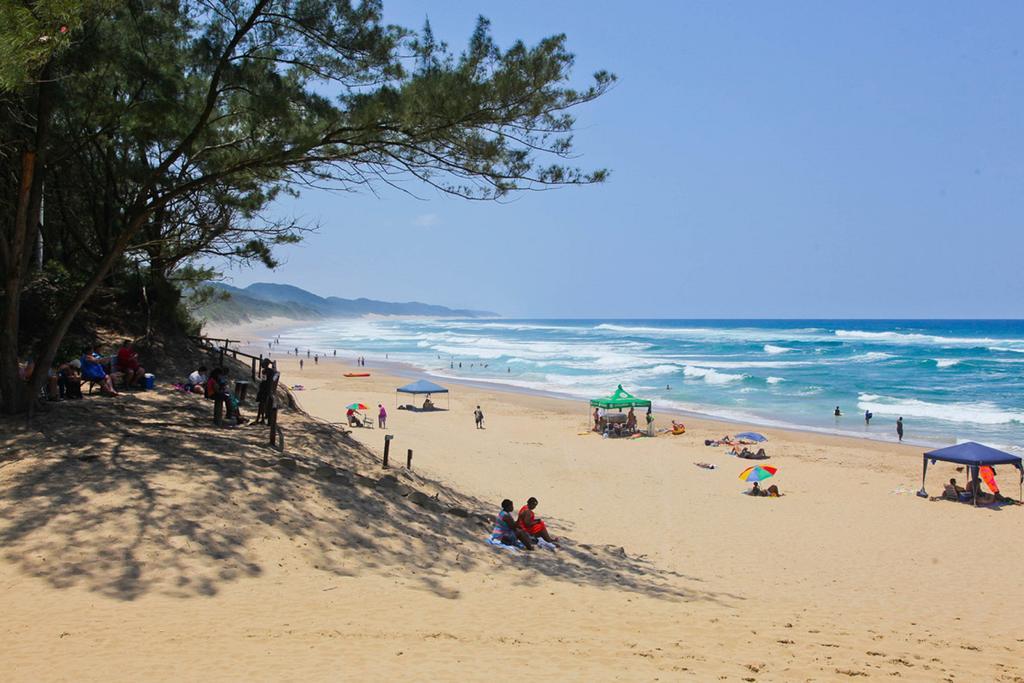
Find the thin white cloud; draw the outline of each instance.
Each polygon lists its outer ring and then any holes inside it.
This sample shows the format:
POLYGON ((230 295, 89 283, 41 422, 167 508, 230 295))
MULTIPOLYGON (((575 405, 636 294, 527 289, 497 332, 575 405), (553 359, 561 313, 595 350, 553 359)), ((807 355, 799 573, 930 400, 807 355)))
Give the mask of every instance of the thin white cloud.
POLYGON ((425 214, 421 214, 416 216, 413 222, 415 226, 426 228, 434 227, 441 224, 441 219, 436 213, 427 213, 425 214))

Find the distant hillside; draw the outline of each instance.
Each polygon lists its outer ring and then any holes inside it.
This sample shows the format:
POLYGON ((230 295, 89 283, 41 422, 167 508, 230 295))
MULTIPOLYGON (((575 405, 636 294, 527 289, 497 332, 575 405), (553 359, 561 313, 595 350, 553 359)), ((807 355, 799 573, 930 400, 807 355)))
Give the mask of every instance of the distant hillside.
POLYGON ((220 283, 209 283, 212 287, 228 294, 228 298, 214 300, 192 311, 199 317, 218 322, 242 322, 272 317, 282 317, 300 320, 341 317, 356 317, 369 314, 388 315, 416 315, 442 317, 493 317, 498 315, 492 312, 451 308, 418 302, 395 303, 362 298, 358 299, 346 299, 338 297, 321 297, 295 286, 269 283, 254 283, 243 289, 220 283))

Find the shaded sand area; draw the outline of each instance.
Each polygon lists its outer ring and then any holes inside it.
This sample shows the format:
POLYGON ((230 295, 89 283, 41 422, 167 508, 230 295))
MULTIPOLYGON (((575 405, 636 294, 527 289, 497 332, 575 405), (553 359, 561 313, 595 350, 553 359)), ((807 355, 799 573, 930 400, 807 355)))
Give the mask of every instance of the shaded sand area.
MULTIPOLYGON (((305 385, 296 395, 306 412, 285 411, 286 453, 267 448, 265 427, 213 428, 209 402, 164 388, 115 400, 95 398, 57 405, 30 430, 20 422, 0 421, 0 577, 5 601, 0 631, 0 680, 278 679, 298 680, 431 679, 490 680, 522 675, 543 680, 833 680, 854 677, 918 680, 1024 680, 1024 589, 1017 579, 1024 557, 1024 507, 985 510, 913 497, 920 481, 920 449, 769 429, 767 447, 783 499, 747 498, 736 475, 748 465, 702 443, 741 427, 687 419, 687 435, 628 441, 585 435, 586 407, 577 403, 453 385, 450 412, 417 413, 395 410, 395 387, 409 380, 380 375, 346 380, 344 363, 327 359, 302 371, 285 359, 282 383, 305 385), (565 543, 559 552, 510 553, 483 543, 501 497, 521 504, 530 494, 540 499, 538 512, 565 543), (349 402, 387 405, 394 463, 414 448, 413 471, 380 469, 382 430, 356 430, 348 438, 322 421, 340 421, 349 402), (487 429, 474 430, 471 410, 481 404, 487 429), (717 464, 713 472, 693 466, 699 460, 717 464)), ((936 495, 955 469, 940 464, 929 472, 929 491, 936 495)))

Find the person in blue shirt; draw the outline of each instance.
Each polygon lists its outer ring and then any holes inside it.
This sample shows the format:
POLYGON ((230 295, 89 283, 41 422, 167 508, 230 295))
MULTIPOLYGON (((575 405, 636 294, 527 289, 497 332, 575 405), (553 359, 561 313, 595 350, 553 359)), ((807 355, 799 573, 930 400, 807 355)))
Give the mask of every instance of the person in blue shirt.
POLYGON ((94 382, 100 385, 102 394, 110 396, 117 396, 118 392, 114 388, 112 379, 102 365, 102 357, 94 350, 86 350, 80 359, 81 367, 82 380, 94 382))

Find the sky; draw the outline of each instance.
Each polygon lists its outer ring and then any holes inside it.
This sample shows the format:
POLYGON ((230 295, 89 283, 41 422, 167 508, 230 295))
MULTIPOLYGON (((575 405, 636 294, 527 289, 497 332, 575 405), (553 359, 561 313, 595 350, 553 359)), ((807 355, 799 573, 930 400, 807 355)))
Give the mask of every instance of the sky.
POLYGON ((565 32, 576 59, 574 82, 581 85, 598 69, 608 69, 620 79, 610 93, 578 109, 575 143, 579 166, 612 170, 605 184, 522 194, 502 203, 464 201, 413 184, 414 198, 393 190, 374 195, 315 191, 274 207, 277 214, 319 222, 321 229, 298 246, 281 249, 282 267, 228 271, 232 283, 287 282, 323 295, 432 303, 490 310, 512 317, 845 318, 1020 318, 1024 310, 1024 2, 630 2, 563 1, 470 2, 385 0, 385 20, 419 29, 428 17, 436 36, 460 51, 480 14, 488 18, 499 46, 565 32))

